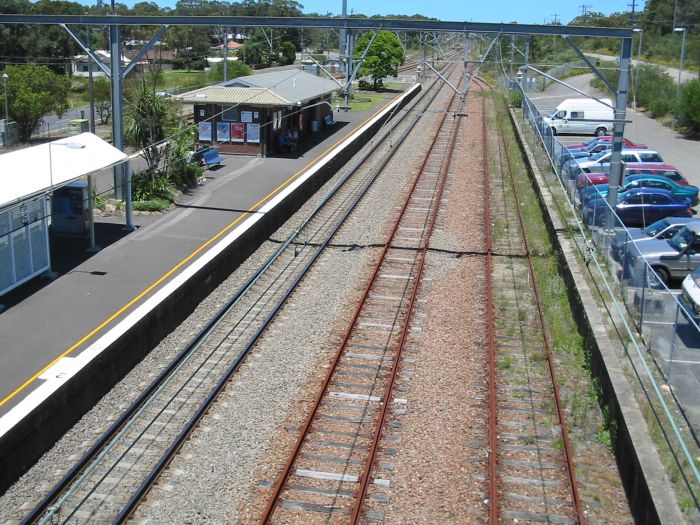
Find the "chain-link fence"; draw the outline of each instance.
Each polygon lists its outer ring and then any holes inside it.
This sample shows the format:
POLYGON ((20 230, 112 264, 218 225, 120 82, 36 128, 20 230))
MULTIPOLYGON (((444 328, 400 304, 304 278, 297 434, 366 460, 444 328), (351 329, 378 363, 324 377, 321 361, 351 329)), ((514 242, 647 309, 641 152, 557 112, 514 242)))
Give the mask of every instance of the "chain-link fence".
MULTIPOLYGON (((633 204, 627 195, 618 199, 619 204, 612 210, 603 191, 593 185, 608 176, 606 172, 585 173, 568 150, 552 133, 536 106, 514 81, 507 85, 522 102, 522 130, 534 153, 536 163, 555 193, 561 196, 560 210, 570 228, 571 238, 584 258, 603 309, 612 323, 609 334, 618 338, 625 353, 619 356, 632 366, 632 376, 638 380, 642 394, 639 399, 658 438, 667 444, 671 475, 688 490, 684 509, 696 518, 700 518, 700 474, 698 470, 700 417, 700 328, 698 324, 699 303, 694 302, 694 296, 700 301, 700 270, 684 281, 683 292, 667 287, 669 280, 679 281, 700 264, 700 221, 693 222, 689 202, 681 200, 677 213, 689 217, 667 220, 669 229, 661 239, 653 239, 661 226, 646 229, 627 227, 623 223, 640 222, 640 216, 630 215, 633 204)), ((644 202, 641 191, 641 221, 649 225, 657 218, 651 202, 644 202)))

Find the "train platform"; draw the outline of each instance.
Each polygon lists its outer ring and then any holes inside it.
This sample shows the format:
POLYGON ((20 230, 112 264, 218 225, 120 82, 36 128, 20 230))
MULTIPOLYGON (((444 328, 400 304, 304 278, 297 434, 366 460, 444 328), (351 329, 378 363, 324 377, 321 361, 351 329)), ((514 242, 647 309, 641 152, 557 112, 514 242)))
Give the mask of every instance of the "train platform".
POLYGON ((31 283, 0 298, 6 308, 0 315, 0 438, 57 390, 82 367, 148 315, 150 309, 203 269, 232 242, 245 230, 253 228, 258 218, 275 213, 273 208, 351 141, 364 143, 368 129, 388 114, 388 106, 405 95, 389 92, 384 101, 364 112, 342 112, 334 114, 337 124, 309 138, 296 153, 277 157, 226 156, 220 168, 205 170, 206 183, 182 196, 172 209, 163 214, 135 215, 135 231, 125 231, 123 218, 96 218, 96 241, 102 248, 95 253, 85 253, 85 240, 78 243, 69 239, 53 239, 52 247, 54 279, 39 277, 31 283))

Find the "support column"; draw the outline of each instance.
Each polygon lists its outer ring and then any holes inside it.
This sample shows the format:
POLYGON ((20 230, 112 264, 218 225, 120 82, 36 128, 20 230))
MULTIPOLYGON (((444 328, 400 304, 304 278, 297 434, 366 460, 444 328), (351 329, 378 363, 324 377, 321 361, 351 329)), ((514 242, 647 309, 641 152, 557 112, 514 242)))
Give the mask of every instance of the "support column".
MULTIPOLYGON (((110 38, 111 88, 112 122, 112 140, 113 146, 121 151, 124 151, 123 130, 122 86, 121 63, 121 54, 120 27, 116 25, 109 26, 110 38)), ((114 169, 114 186, 117 199, 124 199, 126 187, 126 178, 124 174, 123 164, 118 164, 114 169)))
POLYGON ((523 73, 521 77, 521 88, 524 94, 528 92, 527 87, 528 70, 529 62, 529 52, 530 40, 529 35, 526 40, 525 47, 524 60, 523 73))
MULTIPOLYGON (((629 74, 632 42, 631 38, 623 38, 622 42, 619 66, 619 76, 614 117, 612 151, 607 201, 612 209, 616 206, 618 187, 623 177, 623 166, 621 162, 621 153, 623 146, 623 139, 626 116, 626 108, 628 100, 629 80, 629 74)), ((611 213, 607 223, 608 227, 613 226, 613 218, 611 213)))

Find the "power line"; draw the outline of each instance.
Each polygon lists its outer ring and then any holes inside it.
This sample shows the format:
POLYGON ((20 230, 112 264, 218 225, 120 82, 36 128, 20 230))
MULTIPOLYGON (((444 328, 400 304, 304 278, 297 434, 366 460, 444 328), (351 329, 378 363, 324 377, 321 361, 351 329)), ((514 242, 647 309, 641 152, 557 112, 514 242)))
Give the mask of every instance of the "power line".
POLYGON ((582 4, 578 6, 581 10, 581 16, 583 17, 587 15, 589 10, 590 9, 594 6, 591 5, 582 4))

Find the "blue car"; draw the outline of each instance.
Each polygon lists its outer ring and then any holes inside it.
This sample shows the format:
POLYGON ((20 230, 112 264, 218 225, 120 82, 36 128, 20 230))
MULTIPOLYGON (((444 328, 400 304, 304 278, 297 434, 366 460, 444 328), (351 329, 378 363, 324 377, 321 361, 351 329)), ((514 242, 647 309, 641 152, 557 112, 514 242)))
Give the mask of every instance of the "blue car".
MULTIPOLYGON (((694 213, 690 206, 690 199, 675 196, 668 190, 653 188, 639 188, 628 190, 618 196, 614 211, 625 226, 647 225, 669 216, 691 217, 694 213)), ((607 208, 606 198, 599 197, 588 201, 581 212, 586 223, 590 225, 604 225, 607 208)))
MULTIPOLYGON (((619 190, 620 195, 621 194, 631 189, 644 187, 649 188, 664 189, 670 191, 674 196, 686 198, 690 199, 692 205, 697 204, 699 188, 695 186, 677 184, 665 177, 652 175, 630 175, 625 178, 623 186, 619 190)), ((600 184, 598 185, 585 187, 579 194, 580 206, 584 207, 589 200, 601 197, 607 197, 609 186, 608 184, 600 184)))

